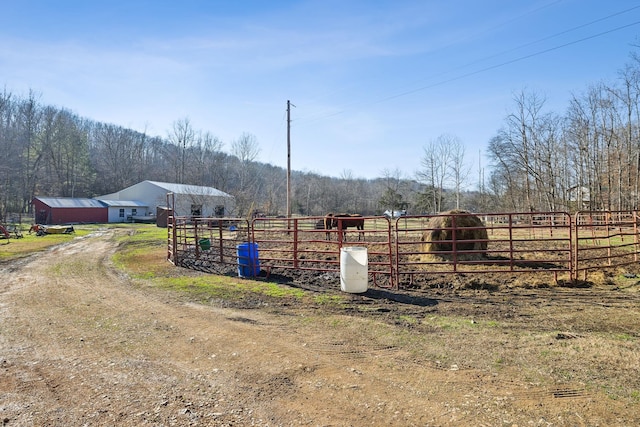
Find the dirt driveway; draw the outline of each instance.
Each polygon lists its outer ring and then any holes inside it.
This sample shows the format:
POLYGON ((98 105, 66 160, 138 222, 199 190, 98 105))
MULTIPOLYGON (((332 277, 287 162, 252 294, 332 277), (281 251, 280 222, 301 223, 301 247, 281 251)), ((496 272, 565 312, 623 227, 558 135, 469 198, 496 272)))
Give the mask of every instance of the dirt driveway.
POLYGON ((498 426, 640 425, 638 337, 638 292, 607 300, 598 290, 520 290, 516 292, 440 291, 418 296, 393 295, 378 291, 356 296, 344 309, 323 311, 323 305, 299 307, 292 302, 251 304, 252 308, 224 308, 222 304, 195 304, 168 292, 135 283, 111 266, 110 257, 117 247, 110 230, 76 240, 27 260, 0 265, 0 424, 10 426, 439 426, 451 425, 498 426), (621 342, 612 355, 602 331, 620 327, 621 342), (619 310, 627 319, 609 326, 604 309, 619 310), (584 361, 585 369, 575 368, 584 361))

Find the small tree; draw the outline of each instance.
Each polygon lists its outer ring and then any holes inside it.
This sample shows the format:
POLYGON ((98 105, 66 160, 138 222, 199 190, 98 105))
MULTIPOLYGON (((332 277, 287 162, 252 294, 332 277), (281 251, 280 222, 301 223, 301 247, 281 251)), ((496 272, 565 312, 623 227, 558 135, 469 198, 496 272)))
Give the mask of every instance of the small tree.
POLYGON ((184 118, 173 123, 172 129, 169 133, 168 137, 170 142, 175 145, 180 152, 180 158, 177 164, 176 172, 177 182, 185 183, 186 173, 185 171, 187 163, 187 149, 193 145, 195 138, 195 132, 188 118, 184 118))
POLYGON ((255 161, 260 153, 260 149, 256 137, 249 133, 243 133, 240 137, 232 143, 231 152, 239 161, 238 180, 236 194, 236 205, 239 215, 250 214, 259 193, 262 182, 258 178, 255 161))
POLYGON ((378 202, 379 206, 384 209, 388 209, 392 211, 407 209, 408 204, 405 200, 402 190, 403 181, 402 172, 398 169, 391 171, 384 169, 383 174, 386 185, 382 195, 378 202))
POLYGON ((418 180, 433 189, 432 196, 432 202, 433 214, 443 210, 444 188, 452 176, 451 171, 451 165, 454 158, 454 147, 461 145, 457 137, 450 135, 441 135, 437 139, 430 142, 427 146, 423 147, 424 155, 421 161, 422 169, 416 173, 418 180))
POLYGON ((449 166, 449 170, 454 188, 455 194, 455 205, 456 209, 460 209, 460 201, 462 188, 466 182, 470 173, 470 167, 466 164, 465 157, 465 147, 457 137, 453 137, 450 141, 450 146, 451 162, 449 166))

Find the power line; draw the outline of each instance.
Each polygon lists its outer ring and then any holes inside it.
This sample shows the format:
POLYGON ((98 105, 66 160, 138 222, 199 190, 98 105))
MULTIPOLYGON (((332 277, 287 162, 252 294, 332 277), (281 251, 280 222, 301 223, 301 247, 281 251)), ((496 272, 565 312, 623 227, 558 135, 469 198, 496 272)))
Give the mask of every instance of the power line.
MULTIPOLYGON (((593 39, 615 32, 640 24, 640 20, 635 22, 617 27, 559 45, 496 64, 427 85, 398 93, 366 103, 360 103, 362 105, 376 105, 394 99, 463 79, 468 77, 499 68, 557 50, 593 39)), ((560 36, 616 16, 627 13, 640 7, 639 5, 607 16, 537 40, 497 54, 489 56, 454 69, 439 74, 439 75, 448 74, 457 69, 466 68, 474 64, 535 44, 560 36)), ((347 110, 343 109, 339 111, 309 119, 304 123, 308 123, 344 114, 347 110)), ((354 103, 350 105, 358 105, 358 103, 354 103)))
POLYGON ((371 102, 369 105, 374 105, 385 101, 421 91, 430 88, 462 79, 471 76, 508 65, 557 50, 592 39, 617 31, 636 25, 640 24, 640 20, 632 23, 576 40, 520 57, 478 70, 445 80, 429 85, 407 91, 371 102))
POLYGON ((558 37, 592 25, 609 19, 621 15, 625 14, 634 10, 640 8, 640 5, 638 5, 606 16, 571 28, 524 44, 477 60, 461 66, 439 74, 440 75, 445 74, 458 69, 466 68, 472 65, 516 51, 546 41, 553 39, 558 37))

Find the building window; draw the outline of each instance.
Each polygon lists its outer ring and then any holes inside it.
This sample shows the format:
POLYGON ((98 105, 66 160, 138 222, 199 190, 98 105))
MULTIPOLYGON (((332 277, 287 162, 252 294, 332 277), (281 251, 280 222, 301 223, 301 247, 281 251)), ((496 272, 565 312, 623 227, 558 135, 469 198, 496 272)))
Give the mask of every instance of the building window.
POLYGON ((224 216, 224 212, 225 210, 223 205, 217 205, 219 206, 215 206, 214 211, 215 216, 218 217, 222 217, 224 216))
POLYGON ((120 218, 124 218, 125 214, 125 210, 126 209, 123 208, 119 209, 119 216, 120 218))
POLYGON ((133 215, 131 216, 136 216, 137 214, 137 210, 136 208, 132 208, 131 214, 133 215))
POLYGON ((192 206, 191 204, 191 216, 194 217, 198 217, 202 216, 202 205, 197 205, 193 204, 192 206))

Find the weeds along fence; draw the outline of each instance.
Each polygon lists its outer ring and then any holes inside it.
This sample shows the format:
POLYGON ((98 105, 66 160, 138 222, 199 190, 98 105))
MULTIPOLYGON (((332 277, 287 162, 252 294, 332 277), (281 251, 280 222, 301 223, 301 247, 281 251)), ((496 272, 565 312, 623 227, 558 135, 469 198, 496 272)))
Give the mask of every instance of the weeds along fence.
POLYGON ((480 276, 490 274, 549 276, 556 281, 586 280, 591 272, 621 268, 637 263, 640 250, 638 235, 638 215, 636 211, 614 212, 584 212, 572 215, 562 212, 467 214, 463 213, 411 216, 390 220, 385 217, 363 217, 364 229, 346 228, 344 223, 327 231, 324 217, 262 218, 255 219, 170 217, 168 223, 168 259, 176 265, 221 274, 230 274, 239 262, 238 245, 249 242, 258 245, 261 275, 295 273, 299 275, 327 272, 340 273, 340 249, 347 246, 367 247, 369 279, 373 286, 393 288, 409 286, 430 276, 463 274, 480 276), (468 223, 471 216, 479 218, 480 223, 468 223))

